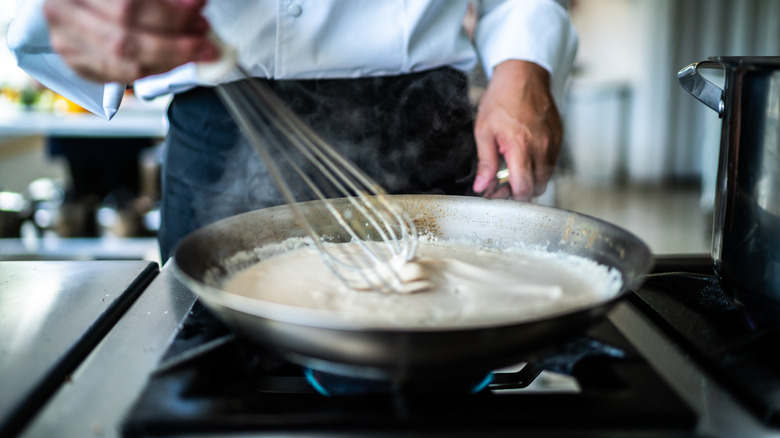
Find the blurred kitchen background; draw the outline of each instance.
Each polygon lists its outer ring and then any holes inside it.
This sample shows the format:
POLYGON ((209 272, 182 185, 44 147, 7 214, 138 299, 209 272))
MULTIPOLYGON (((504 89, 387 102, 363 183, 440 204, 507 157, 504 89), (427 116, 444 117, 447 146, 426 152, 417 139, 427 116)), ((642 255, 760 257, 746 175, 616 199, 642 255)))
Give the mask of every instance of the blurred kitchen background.
MULTIPOLYGON (((655 253, 709 252, 715 176, 720 138, 720 121, 716 113, 697 102, 677 85, 676 72, 687 64, 717 55, 780 55, 780 0, 571 0, 570 15, 580 37, 580 47, 562 110, 567 131, 557 173, 550 191, 539 201, 592 215, 629 229, 647 242, 655 253)), ((165 129, 166 98, 144 103, 133 98, 130 90, 116 118, 109 123, 86 113, 60 97, 35 85, 15 64, 3 41, 13 9, 1 8, 0 21, 0 153, 0 259, 133 258, 158 259, 154 237, 158 223, 160 149, 165 129)), ((714 70, 710 77, 718 85, 724 80, 714 70)))

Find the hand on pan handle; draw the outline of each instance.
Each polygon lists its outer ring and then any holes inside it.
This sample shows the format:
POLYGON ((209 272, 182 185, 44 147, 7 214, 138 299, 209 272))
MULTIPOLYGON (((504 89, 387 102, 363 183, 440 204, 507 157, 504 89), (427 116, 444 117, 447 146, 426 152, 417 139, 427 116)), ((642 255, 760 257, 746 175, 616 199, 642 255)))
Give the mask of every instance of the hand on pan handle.
POLYGON ((201 14, 206 0, 45 0, 44 9, 49 25, 52 46, 75 71, 86 78, 101 82, 123 82, 128 83, 145 76, 162 73, 191 61, 211 62, 219 57, 219 50, 208 37, 209 24, 201 14))
POLYGON ((549 73, 542 67, 526 61, 510 60, 496 66, 487 89, 481 100, 475 126, 475 135, 479 160, 473 190, 488 198, 510 198, 520 201, 526 201, 545 192, 558 155, 562 136, 562 122, 551 93, 549 73), (499 185, 496 175, 503 159, 508 171, 508 185, 499 185))

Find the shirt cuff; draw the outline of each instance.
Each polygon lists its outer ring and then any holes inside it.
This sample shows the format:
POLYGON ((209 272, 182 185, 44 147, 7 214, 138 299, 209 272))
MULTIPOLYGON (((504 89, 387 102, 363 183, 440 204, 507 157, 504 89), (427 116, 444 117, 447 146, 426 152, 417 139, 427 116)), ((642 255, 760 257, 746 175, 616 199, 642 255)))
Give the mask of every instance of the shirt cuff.
POLYGON ((42 0, 18 1, 16 7, 16 15, 9 28, 7 35, 8 46, 14 55, 19 66, 43 85, 89 111, 108 120, 112 118, 119 108, 127 84, 116 83, 99 83, 86 80, 74 72, 50 46, 48 28, 42 9, 42 0))

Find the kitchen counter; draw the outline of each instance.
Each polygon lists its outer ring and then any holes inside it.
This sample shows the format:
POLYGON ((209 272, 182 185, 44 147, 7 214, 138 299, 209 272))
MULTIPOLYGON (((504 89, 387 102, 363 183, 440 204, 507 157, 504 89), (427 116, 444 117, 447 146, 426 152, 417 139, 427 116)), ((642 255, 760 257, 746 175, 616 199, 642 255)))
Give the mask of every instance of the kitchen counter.
MULTIPOLYGON (((163 269, 83 363, 61 387, 48 404, 23 433, 24 437, 58 436, 63 437, 118 436, 118 428, 122 417, 129 408, 185 316, 195 302, 195 296, 172 276, 171 269, 163 269)), ((108 270, 111 262, 101 262, 108 270)))
POLYGON ((120 109, 110 121, 86 112, 74 112, 60 113, 52 111, 25 110, 16 106, 0 105, 0 138, 28 136, 34 135, 67 137, 71 136, 84 137, 112 137, 135 138, 164 137, 167 130, 166 108, 170 98, 162 98, 146 102, 131 96, 126 96, 120 109))
POLYGON ((41 238, 0 238, 0 261, 42 260, 146 260, 159 262, 159 248, 156 237, 123 238, 110 236, 95 238, 63 238, 53 235, 47 235, 41 238))
POLYGON ((158 273, 157 263, 137 261, 88 262, 82 261, 33 262, 0 262, 0 377, 3 395, 0 399, 0 431, 13 431, 19 429, 62 384, 92 350, 158 273))
POLYGON ((7 111, 0 113, 0 137, 15 137, 37 135, 66 137, 70 136, 87 137, 120 137, 124 138, 133 137, 143 138, 150 137, 163 137, 167 129, 167 124, 162 111, 133 111, 119 112, 110 122, 97 116, 86 113, 62 114, 35 112, 7 111))

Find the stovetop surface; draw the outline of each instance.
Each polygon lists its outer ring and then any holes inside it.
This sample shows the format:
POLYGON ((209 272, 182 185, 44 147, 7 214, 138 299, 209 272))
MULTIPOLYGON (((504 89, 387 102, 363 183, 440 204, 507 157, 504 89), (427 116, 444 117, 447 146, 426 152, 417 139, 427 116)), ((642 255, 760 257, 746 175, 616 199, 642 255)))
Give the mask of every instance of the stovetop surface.
POLYGON ((410 395, 401 391, 326 397, 316 392, 303 375, 307 372, 274 354, 233 335, 197 303, 179 335, 163 358, 123 425, 124 436, 158 436, 212 433, 218 435, 245 432, 268 433, 325 431, 347 434, 368 430, 448 433, 452 436, 480 432, 554 431, 605 436, 632 431, 646 433, 650 431, 685 434, 693 431, 697 416, 669 387, 608 320, 599 321, 584 336, 574 339, 557 354, 527 365, 518 372, 496 372, 491 385, 475 394, 440 389, 429 393, 417 391, 410 395), (570 374, 577 381, 578 391, 538 393, 510 390, 528 385, 535 368, 570 374))

